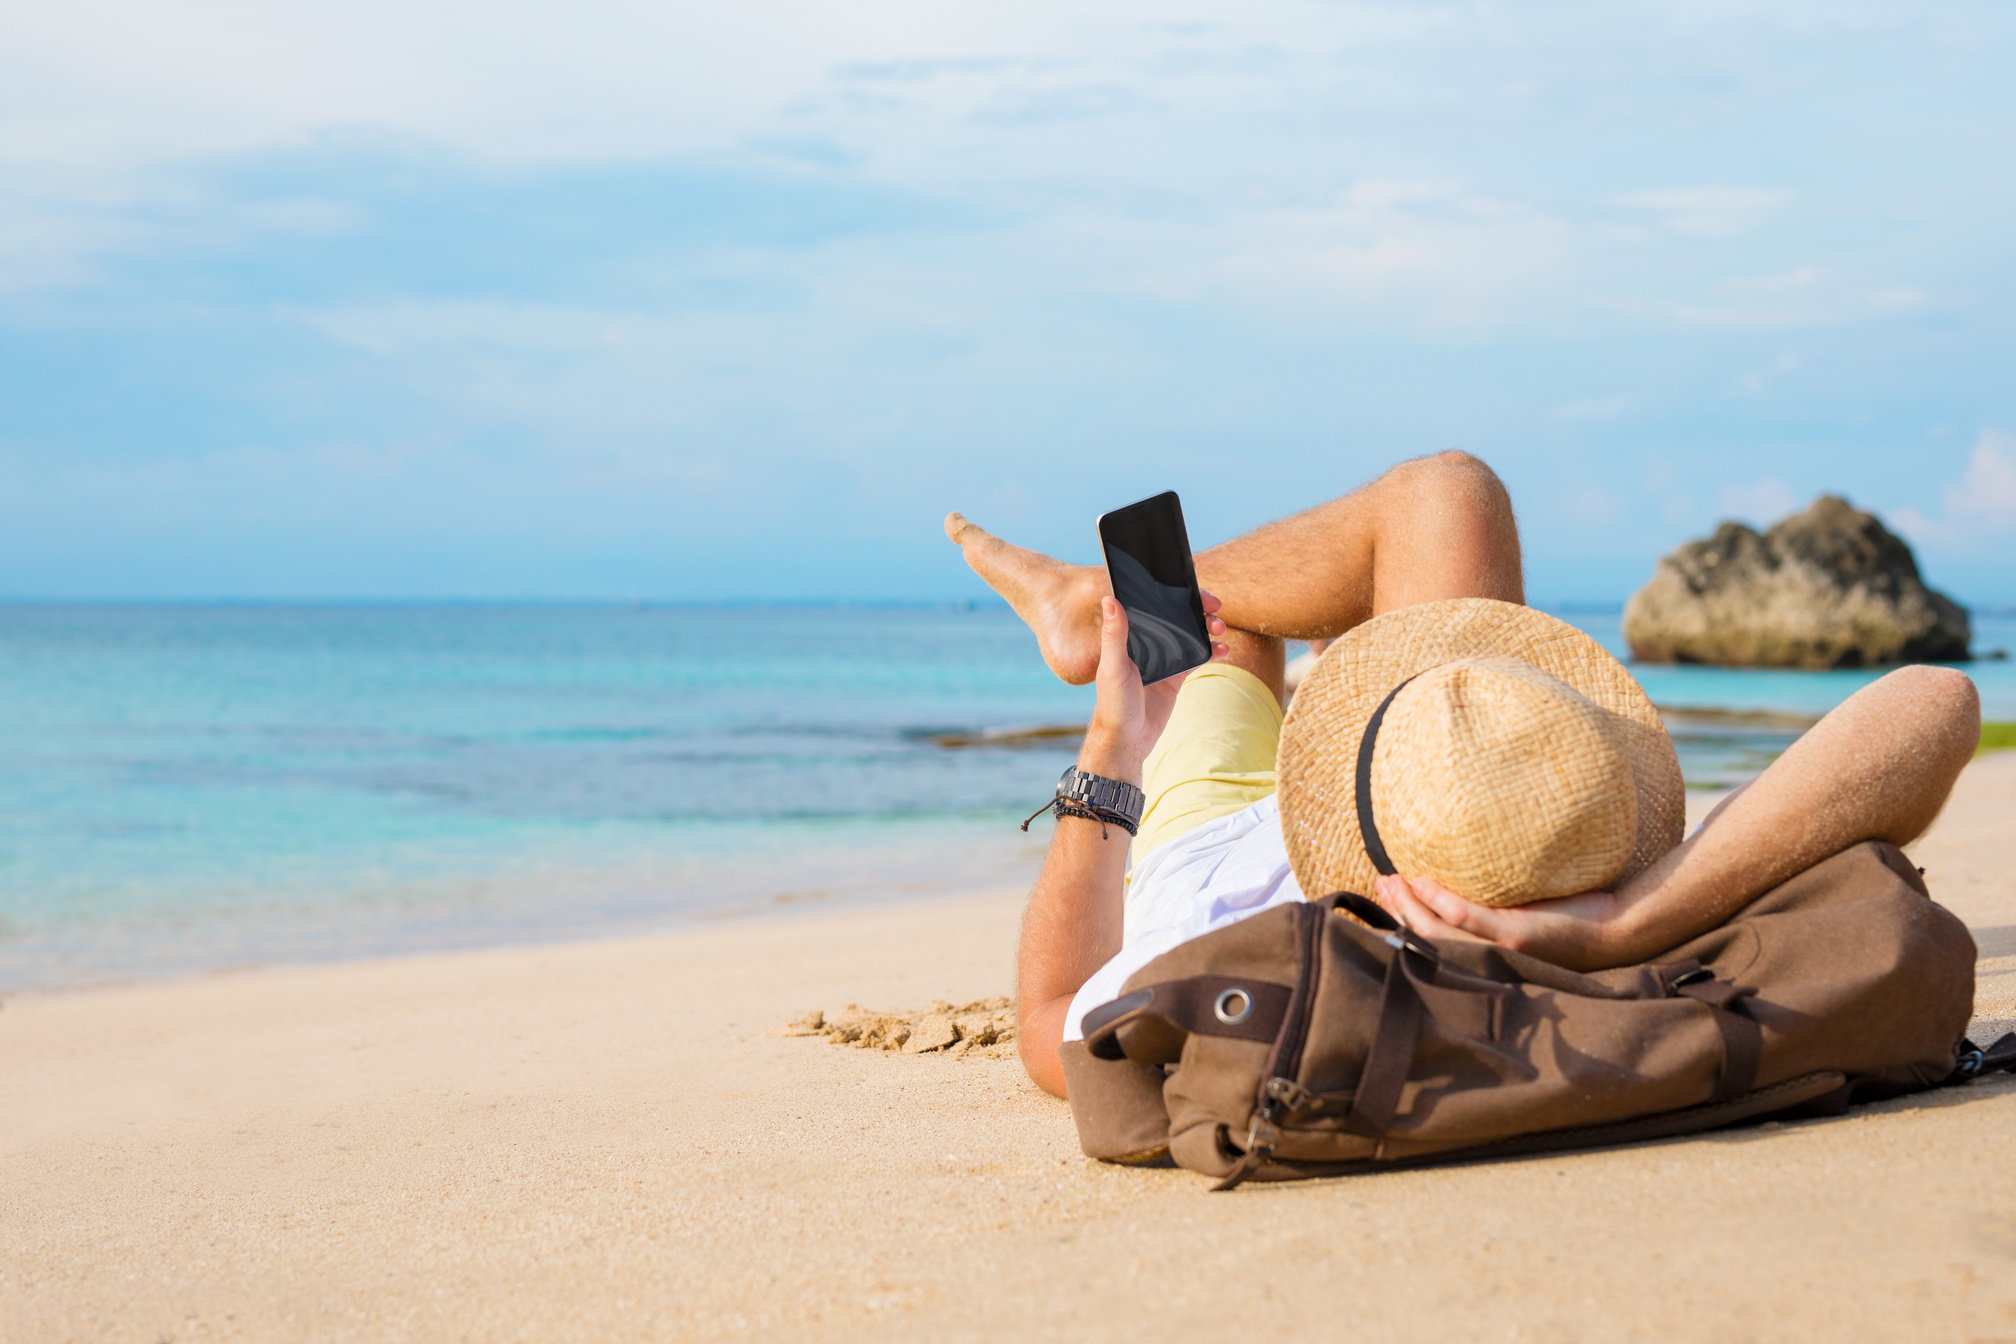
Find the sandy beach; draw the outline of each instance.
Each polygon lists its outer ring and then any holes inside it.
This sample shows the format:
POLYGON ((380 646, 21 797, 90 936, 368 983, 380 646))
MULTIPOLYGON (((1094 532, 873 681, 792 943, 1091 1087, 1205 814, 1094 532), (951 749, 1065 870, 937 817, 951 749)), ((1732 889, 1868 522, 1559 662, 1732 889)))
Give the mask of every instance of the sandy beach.
MULTIPOLYGON (((1563 1157, 1208 1194, 1199 1177, 1103 1167, 1080 1157, 1066 1108, 1028 1085, 1014 1059, 885 1054, 776 1034, 806 1010, 967 1000, 1008 992, 1021 890, 995 890, 936 902, 729 921, 661 937, 230 974, 78 993, 13 995, 0 1013, 0 1336, 7 1340, 1219 1339, 1289 1329, 1390 1339, 1597 1340, 2016 1339, 2016 1217, 2008 1198, 2016 1075, 1817 1120, 1563 1157)), ((2016 1027, 2016 752, 1979 757, 1934 832, 1914 848, 1936 895, 1974 927, 1982 952, 1976 1040, 2016 1027)))

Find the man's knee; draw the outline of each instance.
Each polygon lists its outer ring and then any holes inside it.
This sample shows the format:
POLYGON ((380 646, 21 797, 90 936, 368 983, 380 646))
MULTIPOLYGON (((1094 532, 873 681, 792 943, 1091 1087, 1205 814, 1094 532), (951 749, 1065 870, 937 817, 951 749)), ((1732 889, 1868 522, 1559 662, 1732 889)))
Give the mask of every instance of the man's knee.
POLYGON ((1488 464, 1473 454, 1459 450, 1448 450, 1405 461, 1393 467, 1389 475, 1419 488, 1505 494, 1502 482, 1488 464))
POLYGON ((1979 745, 1981 719, 1979 693, 1974 681, 1956 668, 1921 664, 1902 667, 1887 674, 1878 684, 1898 698, 1892 716, 1893 723, 1909 715, 1918 722, 1913 737, 1927 750, 1940 752, 1952 761, 1955 772, 1976 754, 1979 745))
POLYGON ((1389 471, 1384 479, 1415 502, 1437 507, 1456 507, 1485 510, 1510 516, 1510 496, 1499 477, 1482 459, 1461 450, 1450 450, 1402 462, 1389 471))

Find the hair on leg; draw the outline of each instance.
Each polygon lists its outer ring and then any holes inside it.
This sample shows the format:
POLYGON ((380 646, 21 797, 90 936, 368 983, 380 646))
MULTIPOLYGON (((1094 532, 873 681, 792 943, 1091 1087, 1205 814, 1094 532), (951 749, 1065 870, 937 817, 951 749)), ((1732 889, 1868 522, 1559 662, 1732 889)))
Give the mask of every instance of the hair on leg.
POLYGON ((1224 601, 1223 616, 1231 627, 1282 638, 1331 639, 1376 614, 1419 603, 1457 597, 1485 597, 1523 603, 1523 572, 1516 522, 1508 492, 1488 465, 1468 453, 1448 452, 1403 462, 1357 490, 1214 547, 1198 556, 1200 582, 1224 601))

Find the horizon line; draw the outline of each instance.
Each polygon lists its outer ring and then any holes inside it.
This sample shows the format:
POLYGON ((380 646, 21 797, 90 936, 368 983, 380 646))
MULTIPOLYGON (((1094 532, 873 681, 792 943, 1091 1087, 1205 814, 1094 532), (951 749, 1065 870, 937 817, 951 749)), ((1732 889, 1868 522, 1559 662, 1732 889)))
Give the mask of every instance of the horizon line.
MULTIPOLYGON (((648 597, 594 596, 557 597, 432 595, 408 597, 386 596, 90 596, 84 597, 0 596, 0 609, 44 608, 357 607, 585 607, 648 609, 858 608, 940 610, 1009 609, 1006 600, 992 593, 979 597, 773 597, 665 599, 648 597)), ((1621 612, 1625 599, 1568 599, 1527 604, 1546 611, 1621 612)))
MULTIPOLYGON (((977 597, 898 598, 894 597, 765 597, 698 599, 597 596, 541 597, 519 596, 484 597, 445 595, 411 597, 367 596, 48 597, 32 596, 0 596, 0 610, 99 608, 214 609, 351 608, 410 609, 433 608, 585 608, 659 610, 849 609, 971 611, 983 608, 1009 610, 1007 601, 992 593, 977 597)), ((1539 610, 1556 614, 1620 615, 1628 599, 1559 598, 1525 603, 1539 610)), ((1970 616, 1997 619, 2016 617, 2016 602, 1962 603, 1970 616)))

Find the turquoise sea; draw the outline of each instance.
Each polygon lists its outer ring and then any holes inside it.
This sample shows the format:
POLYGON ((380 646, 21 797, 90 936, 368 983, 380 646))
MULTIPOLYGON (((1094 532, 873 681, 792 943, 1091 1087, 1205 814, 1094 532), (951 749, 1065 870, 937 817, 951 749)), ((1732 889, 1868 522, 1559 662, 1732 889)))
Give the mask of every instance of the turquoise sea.
MULTIPOLYGON (((617 933, 841 902, 1027 882, 1047 840, 1046 823, 1018 832, 1074 751, 1069 738, 1004 739, 1002 731, 1083 721, 1091 692, 1055 683, 1005 607, 314 606, 0 606, 0 991, 261 964, 617 933)), ((1643 668, 1640 677, 1661 705, 1768 713, 1761 720, 1678 714, 1672 721, 1691 782, 1708 786, 1751 774, 1795 736, 1799 716, 1816 716, 1874 676, 1643 668)), ((1972 663, 1990 717, 2016 719, 2016 673, 2009 662, 1972 663)), ((2016 619, 1977 618, 1977 648, 2016 648, 2016 619)), ((1562 613, 1617 649, 1615 613, 1562 613)))

